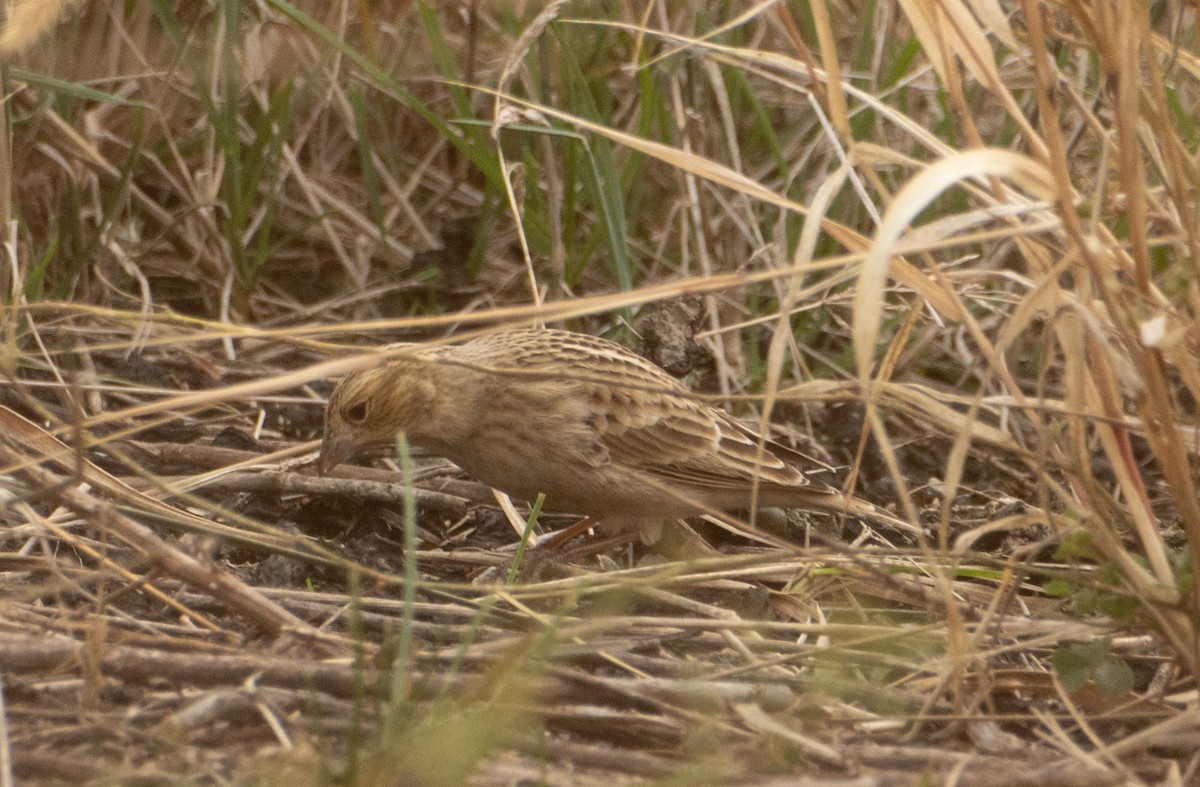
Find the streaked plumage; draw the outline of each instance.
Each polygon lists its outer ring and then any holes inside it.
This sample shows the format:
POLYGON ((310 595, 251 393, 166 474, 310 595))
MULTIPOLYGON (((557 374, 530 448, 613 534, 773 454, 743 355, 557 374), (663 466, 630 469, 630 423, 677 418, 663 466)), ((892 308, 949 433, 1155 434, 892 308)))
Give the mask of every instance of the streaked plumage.
POLYGON ((546 493, 546 508, 591 516, 602 524, 621 526, 651 525, 664 519, 714 510, 747 509, 756 483, 757 506, 849 508, 850 512, 874 517, 884 513, 860 501, 848 500, 815 477, 829 468, 775 442, 763 440, 722 411, 695 399, 684 385, 653 364, 612 341, 566 331, 521 329, 491 334, 456 345, 412 348, 411 352, 346 377, 335 388, 328 405, 320 463, 325 471, 353 455, 391 447, 400 431, 414 445, 446 457, 479 480, 522 500, 546 493))

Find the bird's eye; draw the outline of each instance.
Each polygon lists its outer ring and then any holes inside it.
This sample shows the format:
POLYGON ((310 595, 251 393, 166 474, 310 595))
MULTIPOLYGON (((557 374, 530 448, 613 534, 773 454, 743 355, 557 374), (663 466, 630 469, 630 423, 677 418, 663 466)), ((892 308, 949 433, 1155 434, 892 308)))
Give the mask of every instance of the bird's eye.
POLYGON ((359 402, 346 409, 345 416, 349 421, 356 423, 360 423, 365 419, 367 412, 367 406, 365 402, 359 402))

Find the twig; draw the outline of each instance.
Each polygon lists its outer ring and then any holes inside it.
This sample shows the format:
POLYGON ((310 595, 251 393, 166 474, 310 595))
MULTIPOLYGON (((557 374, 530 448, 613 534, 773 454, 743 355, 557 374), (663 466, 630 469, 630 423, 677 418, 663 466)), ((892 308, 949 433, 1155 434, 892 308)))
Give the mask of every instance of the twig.
POLYGON ((203 562, 173 547, 160 538, 149 528, 116 511, 113 507, 75 488, 68 479, 30 463, 29 458, 6 446, 0 446, 0 464, 14 468, 12 472, 23 479, 32 487, 46 494, 96 526, 117 536, 146 557, 154 568, 174 576, 200 590, 221 599, 233 609, 270 631, 277 634, 289 629, 316 639, 327 639, 322 634, 283 608, 227 573, 214 563, 203 562))

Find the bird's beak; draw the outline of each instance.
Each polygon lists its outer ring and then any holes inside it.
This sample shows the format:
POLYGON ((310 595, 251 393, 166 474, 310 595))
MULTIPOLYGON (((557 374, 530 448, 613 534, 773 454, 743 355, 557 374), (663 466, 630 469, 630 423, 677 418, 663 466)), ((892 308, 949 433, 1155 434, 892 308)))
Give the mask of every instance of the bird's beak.
POLYGON ((354 442, 351 435, 338 435, 336 436, 326 436, 323 441, 317 462, 318 472, 323 476, 338 465, 350 458, 354 452, 354 442))

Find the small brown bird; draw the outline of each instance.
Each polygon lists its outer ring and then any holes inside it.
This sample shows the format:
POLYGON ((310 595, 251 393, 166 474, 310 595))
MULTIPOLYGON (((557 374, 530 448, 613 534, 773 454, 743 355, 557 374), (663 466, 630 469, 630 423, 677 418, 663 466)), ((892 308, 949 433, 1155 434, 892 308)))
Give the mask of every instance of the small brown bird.
POLYGON ((910 527, 866 502, 846 497, 814 477, 831 469, 780 444, 763 439, 724 412, 697 400, 681 383, 653 364, 610 340, 559 330, 518 329, 487 335, 457 345, 422 347, 342 379, 329 399, 319 465, 322 474, 354 455, 392 449, 400 432, 414 445, 450 459, 473 477, 519 499, 530 500, 544 492, 547 509, 585 515, 605 526, 655 528, 667 519, 717 511, 745 510, 751 507, 821 507, 910 527))

